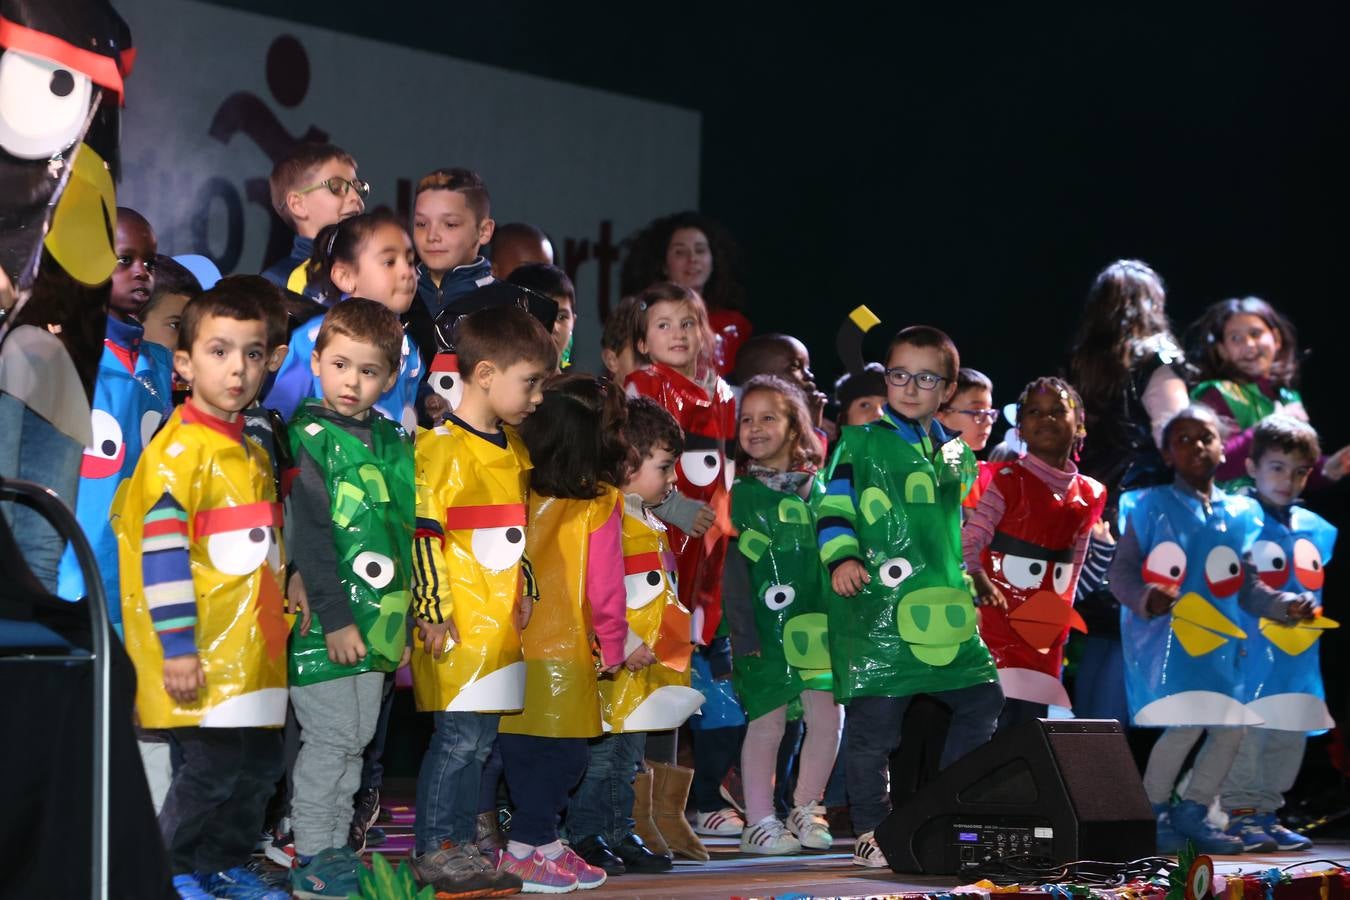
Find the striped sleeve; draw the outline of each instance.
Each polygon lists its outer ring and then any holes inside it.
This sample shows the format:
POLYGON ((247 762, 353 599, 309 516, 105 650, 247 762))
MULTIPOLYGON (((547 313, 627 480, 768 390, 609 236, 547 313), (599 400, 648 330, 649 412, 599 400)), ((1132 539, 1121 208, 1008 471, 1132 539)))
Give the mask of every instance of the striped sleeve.
POLYGON ((1108 569, 1115 552, 1115 544, 1092 536, 1088 540, 1086 554, 1082 562, 1074 600, 1080 600, 1087 595, 1106 587, 1108 569))
POLYGON ((418 517, 414 536, 412 577, 413 611, 416 618, 436 624, 444 623, 452 610, 449 588, 448 570, 444 554, 444 532, 441 523, 436 520, 418 517))
POLYGON ((154 629, 161 642, 165 659, 195 653, 196 649, 194 630, 198 620, 190 566, 188 521, 186 511, 167 491, 151 508, 145 518, 142 539, 142 574, 144 590, 154 629))
POLYGON ((853 470, 846 441, 841 439, 825 481, 825 494, 820 502, 817 525, 817 537, 821 560, 831 572, 844 562, 851 559, 861 561, 862 555, 855 527, 857 509, 853 470))
POLYGON ((538 584, 530 561, 527 555, 522 554, 520 562, 521 568, 522 595, 537 601, 540 596, 538 584))

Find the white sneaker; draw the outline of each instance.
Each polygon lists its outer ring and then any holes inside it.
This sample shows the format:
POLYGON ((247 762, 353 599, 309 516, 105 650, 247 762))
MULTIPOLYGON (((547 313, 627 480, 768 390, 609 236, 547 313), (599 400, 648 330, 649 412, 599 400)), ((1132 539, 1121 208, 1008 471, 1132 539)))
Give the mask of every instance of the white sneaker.
POLYGON ((833 837, 829 829, 824 807, 817 802, 792 808, 786 823, 787 830, 797 837, 802 847, 817 850, 827 850, 832 847, 833 837))
POLYGON ((747 825, 741 815, 732 808, 728 807, 714 812, 696 812, 694 820, 694 830, 698 835, 713 836, 735 836, 741 834, 747 825))
POLYGON ((744 829, 741 839, 740 848, 742 853, 765 855, 783 855, 797 853, 802 849, 798 840, 788 833, 783 824, 776 816, 771 815, 744 829))
POLYGON ((868 831, 858 836, 852 861, 854 865, 872 868, 883 868, 889 866, 875 839, 873 831, 868 831))

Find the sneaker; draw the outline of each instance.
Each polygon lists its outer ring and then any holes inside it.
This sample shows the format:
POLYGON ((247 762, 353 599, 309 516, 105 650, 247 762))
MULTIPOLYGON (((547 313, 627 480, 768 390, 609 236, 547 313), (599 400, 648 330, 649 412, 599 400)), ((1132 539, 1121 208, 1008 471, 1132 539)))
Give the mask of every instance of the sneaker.
POLYGON ((291 900, 289 890, 269 886, 255 874, 244 867, 235 867, 228 870, 209 874, 202 879, 204 889, 213 897, 228 900, 291 900))
POLYGON ((500 830, 499 821, 499 813, 495 810, 478 813, 476 824, 476 833, 475 842, 480 849, 486 853, 491 854, 500 850, 506 845, 506 839, 500 830))
POLYGON ((173 876, 173 886, 181 900, 212 900, 212 895, 203 889, 195 874, 188 873, 173 876))
POLYGON ((744 819, 735 809, 728 807, 712 812, 699 812, 695 814, 694 823, 694 830, 696 834, 708 836, 739 836, 746 826, 744 819))
POLYGON ((854 865, 872 868, 885 868, 888 864, 874 837, 874 831, 866 831, 859 835, 856 841, 852 861, 854 865))
POLYGON ((803 848, 817 850, 827 850, 832 847, 833 839, 826 816, 826 812, 823 806, 817 803, 794 807, 786 820, 786 829, 797 838, 803 848))
POLYGON ((388 837, 387 832, 382 828, 378 826, 370 826, 367 831, 365 843, 367 849, 379 847, 387 843, 388 837))
POLYGON ((1256 815, 1254 809, 1230 810, 1228 824, 1224 831, 1225 834, 1239 838, 1242 842, 1242 849, 1246 852, 1268 852, 1280 849, 1275 839, 1263 828, 1263 824, 1256 815))
POLYGON ((262 859, 256 858, 245 864, 244 868, 251 872, 270 887, 285 889, 289 889, 289 871, 276 868, 262 859))
POLYGON ((569 893, 577 890, 579 886, 578 877, 574 874, 561 870, 553 860, 549 860, 536 850, 527 858, 518 858, 508 851, 504 851, 500 854, 499 871, 509 873, 518 877, 522 885, 520 889, 522 893, 569 893))
POLYGON ((506 896, 521 891, 520 879, 509 877, 493 868, 474 845, 445 841, 440 850, 412 857, 410 861, 413 873, 419 883, 432 886, 435 892, 448 894, 457 900, 466 900, 470 898, 506 896))
POLYGON ((740 852, 761 855, 783 855, 796 853, 801 850, 801 845, 795 837, 788 833, 783 824, 776 816, 771 815, 744 829, 740 843, 740 852))
POLYGON ((1313 845, 1313 841, 1304 835, 1286 827, 1281 823, 1274 812, 1257 815, 1257 820, 1267 835, 1273 839, 1278 850, 1285 851, 1310 849, 1313 845))
POLYGON ((263 852, 267 859, 285 869, 291 869, 295 863, 296 854, 290 818, 285 816, 278 825, 271 838, 263 847, 263 852))
POLYGON ((295 897, 305 900, 345 900, 351 894, 360 894, 359 874, 362 867, 360 860, 350 848, 328 848, 311 858, 307 864, 301 864, 298 860, 296 867, 291 870, 290 887, 295 897))
POLYGON ((361 853, 366 849, 368 832, 378 817, 380 809, 380 791, 376 788, 359 789, 354 796, 354 804, 353 817, 349 828, 348 847, 356 853, 361 853))
POLYGON ((1184 847, 1184 841, 1171 826, 1171 807, 1170 803, 1152 804, 1156 820, 1155 844, 1156 852, 1163 855, 1177 855, 1184 847))
POLYGON ((563 853, 552 861, 559 871, 572 875, 577 879, 577 890, 587 890, 597 888, 604 884, 608 878, 607 873, 604 869, 591 865, 569 846, 564 846, 563 853))
POLYGON ((1196 852, 1202 854, 1238 854, 1243 852, 1243 841, 1238 837, 1224 833, 1208 822, 1207 818, 1208 810, 1204 805, 1194 801, 1184 800, 1172 807, 1170 813, 1171 826, 1183 844, 1188 840, 1194 844, 1196 852))
POLYGON ((745 812, 744 789, 740 771, 738 767, 732 767, 719 785, 719 794, 727 803, 743 816, 745 812))

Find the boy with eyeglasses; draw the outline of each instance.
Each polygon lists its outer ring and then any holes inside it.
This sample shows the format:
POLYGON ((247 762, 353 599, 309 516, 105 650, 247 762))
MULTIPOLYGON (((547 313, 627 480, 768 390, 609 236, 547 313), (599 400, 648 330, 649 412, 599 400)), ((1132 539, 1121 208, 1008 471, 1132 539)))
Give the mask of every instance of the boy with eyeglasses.
POLYGON ((914 694, 929 694, 950 707, 953 716, 939 764, 944 768, 991 737, 1004 700, 994 663, 976 628, 978 616, 962 565, 960 504, 976 473, 972 450, 934 419, 939 408, 956 394, 960 355, 950 337, 934 327, 915 326, 901 330, 890 342, 885 371, 887 402, 878 421, 843 428, 825 477, 826 493, 819 509, 817 529, 821 558, 831 573, 831 586, 840 599, 829 605, 828 630, 836 696, 848 705, 845 757, 848 792, 857 839, 853 863, 871 868, 887 865, 873 833, 889 813, 888 760, 899 744, 902 720, 914 694))
MULTIPOLYGON (((958 435, 974 453, 979 454, 986 448, 1000 411, 993 406, 992 381, 983 373, 970 367, 961 367, 956 378, 956 389, 952 399, 939 408, 937 418, 944 428, 958 435)), ((963 505, 968 515, 976 506, 992 478, 993 463, 980 460, 976 480, 965 496, 963 505)))
POLYGON ((279 287, 315 299, 321 299, 308 289, 306 267, 312 252, 314 237, 325 227, 363 212, 370 189, 369 184, 357 179, 357 164, 351 155, 337 146, 324 143, 303 143, 294 148, 290 154, 276 163, 269 178, 271 200, 276 213, 296 232, 291 253, 260 274, 279 287))

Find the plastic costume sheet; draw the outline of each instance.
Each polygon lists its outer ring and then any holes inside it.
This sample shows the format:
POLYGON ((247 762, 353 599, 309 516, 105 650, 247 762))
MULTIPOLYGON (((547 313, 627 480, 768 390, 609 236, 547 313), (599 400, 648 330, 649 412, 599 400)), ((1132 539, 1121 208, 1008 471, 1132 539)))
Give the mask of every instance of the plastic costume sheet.
POLYGON ((1145 619, 1122 604, 1121 616, 1127 695, 1134 724, 1141 726, 1208 725, 1255 725, 1261 719, 1242 704, 1244 666, 1241 642, 1249 636, 1242 626, 1238 595, 1244 580, 1242 558, 1255 544, 1264 522, 1259 505, 1251 499, 1215 490, 1208 515, 1199 500, 1170 485, 1123 493, 1120 498, 1121 530, 1134 529, 1144 559, 1143 580, 1149 584, 1174 586, 1179 596, 1170 613, 1145 619))
MULTIPOLYGON (((91 418, 92 443, 82 453, 76 508, 77 519, 97 558, 109 602, 109 618, 114 627, 120 630, 118 544, 108 519, 117 489, 134 471, 144 449, 171 411, 171 356, 165 347, 141 341, 142 328, 110 319, 94 391, 91 418)), ((83 575, 72 548, 67 546, 60 565, 58 594, 68 600, 77 600, 86 595, 83 575)))
MULTIPOLYGON (((833 691, 828 636, 827 603, 830 588, 816 548, 816 518, 809 504, 796 494, 774 490, 748 474, 737 479, 732 489, 732 521, 739 534, 736 548, 747 560, 752 591, 751 601, 760 647, 758 656, 735 655, 734 661, 735 686, 748 718, 752 720, 789 703, 806 690, 833 691)), ((824 487, 814 481, 811 502, 819 502, 824 487)))
POLYGON ((113 526, 119 540, 125 644, 137 670, 137 707, 140 725, 145 728, 282 726, 287 711, 286 642, 288 628, 280 586, 283 570, 280 538, 282 519, 269 460, 256 444, 185 405, 178 408, 144 452, 136 470, 113 507, 113 526), (193 634, 206 685, 195 704, 181 705, 169 697, 163 686, 164 651, 151 614, 162 597, 143 582, 158 543, 173 535, 176 522, 154 510, 167 492, 185 513, 188 550, 197 621, 193 634))
POLYGON ((989 546, 983 552, 983 569, 1009 602, 1007 611, 985 606, 980 609, 980 634, 995 660, 1005 697, 1064 707, 1072 706, 1061 680, 1065 642, 1071 627, 1086 633, 1086 625, 1073 607, 1072 590, 1077 572, 1073 555, 1078 538, 1101 517, 1106 501, 1106 489, 1093 479, 1077 475, 1064 493, 1056 492, 1018 462, 991 467, 992 480, 1005 502, 1005 510, 989 546))
POLYGON ((747 720, 735 691, 732 678, 714 679, 709 662, 703 653, 696 651, 691 658, 691 685, 704 699, 697 715, 692 715, 688 720, 689 728, 696 730, 707 730, 744 725, 747 720))
POLYGON ((882 419, 864 426, 844 426, 825 479, 826 495, 818 506, 820 556, 826 564, 859 557, 872 579, 854 597, 831 596, 828 626, 836 697, 842 702, 856 696, 904 696, 992 682, 998 677, 993 661, 977 631, 978 616, 960 558, 960 502, 977 470, 969 447, 935 421, 926 435, 887 408, 882 419))
MULTIPOLYGON (((441 533, 446 581, 436 586, 443 610, 449 609, 461 640, 437 659, 427 652, 421 640, 413 640, 412 667, 416 705, 420 711, 513 711, 521 709, 524 701, 525 667, 513 615, 520 592, 520 561, 524 551, 529 453, 513 429, 505 429, 509 445, 504 449, 459 427, 444 425, 419 433, 415 442, 418 535, 429 526, 441 533)), ((430 565, 415 556, 416 568, 430 565)))
MULTIPOLYGON (((622 530, 624 581, 630 642, 640 640, 650 648, 659 661, 634 673, 622 667, 612 677, 599 680, 603 719, 613 733, 668 730, 679 727, 703 702, 703 695, 691 687, 690 658, 693 650, 690 611, 677 599, 675 559, 665 539, 665 526, 643 507, 639 498, 626 496, 622 530)), ((635 643, 625 651, 636 649, 635 643)))
POLYGON ((674 416, 684 433, 685 447, 676 464, 677 490, 686 497, 709 504, 716 514, 715 524, 700 538, 693 538, 674 526, 669 527, 669 538, 678 562, 680 599, 695 616, 695 637, 703 644, 712 639, 721 620, 721 580, 731 528, 729 517, 729 491, 734 478, 734 462, 729 453, 736 434, 736 401, 729 386, 719 378, 711 396, 686 376, 664 365, 654 364, 630 373, 625 383, 629 394, 652 397, 674 416))
MULTIPOLYGON (((293 417, 305 399, 321 397, 319 379, 312 373, 311 358, 325 315, 318 315, 297 328, 292 336, 287 354, 264 401, 264 405, 277 410, 287 421, 293 417)), ((417 394, 422 378, 422 358, 411 339, 405 335, 402 341, 400 374, 392 387, 375 402, 374 408, 386 417, 401 425, 411 434, 415 432, 417 424, 416 407, 417 394)))
POLYGON ((1319 614, 1312 620, 1286 624, 1242 612, 1239 624, 1247 633, 1244 662, 1244 698, 1249 709, 1265 721, 1264 728, 1294 731, 1314 731, 1332 727, 1334 722, 1326 706, 1318 649, 1319 639, 1326 630, 1338 627, 1338 622, 1320 615, 1325 564, 1331 560, 1338 529, 1313 512, 1296 506, 1290 508, 1291 520, 1287 526, 1268 514, 1258 540, 1252 547, 1248 560, 1271 589, 1298 593, 1313 592, 1318 598, 1319 614))
MULTIPOLYGON (((1191 398, 1198 402, 1211 390, 1217 391, 1227 409, 1214 409, 1220 417, 1231 421, 1224 423, 1240 432, 1252 428, 1264 418, 1288 407, 1302 408, 1302 399, 1298 391, 1288 387, 1280 387, 1275 390, 1276 396, 1272 398, 1265 395, 1257 383, 1226 380, 1212 380, 1199 383, 1191 392, 1191 398)), ((1240 488, 1253 486, 1253 480, 1245 474, 1240 477, 1223 482, 1219 485, 1226 491, 1235 491, 1240 488)))
POLYGON ((606 484, 603 493, 595 499, 568 499, 534 495, 531 499, 526 551, 536 574, 540 596, 521 638, 526 670, 524 711, 501 718, 499 732, 550 737, 597 737, 603 732, 597 678, 598 657, 592 653, 593 621, 600 616, 593 611, 610 601, 612 612, 621 614, 623 588, 616 560, 608 576, 614 583, 596 583, 590 576, 597 572, 590 558, 598 549, 594 534, 603 527, 621 528, 622 494, 606 484))
POLYGON ((310 411, 314 401, 306 401, 292 421, 288 432, 293 455, 308 453, 323 472, 331 500, 332 532, 342 581, 353 616, 367 648, 367 656, 353 666, 331 662, 319 618, 313 617, 309 633, 302 636, 297 622, 291 638, 289 677, 292 684, 307 685, 370 671, 391 672, 398 668, 407 639, 415 497, 412 441, 401 427, 383 416, 372 416, 372 447, 310 411))

